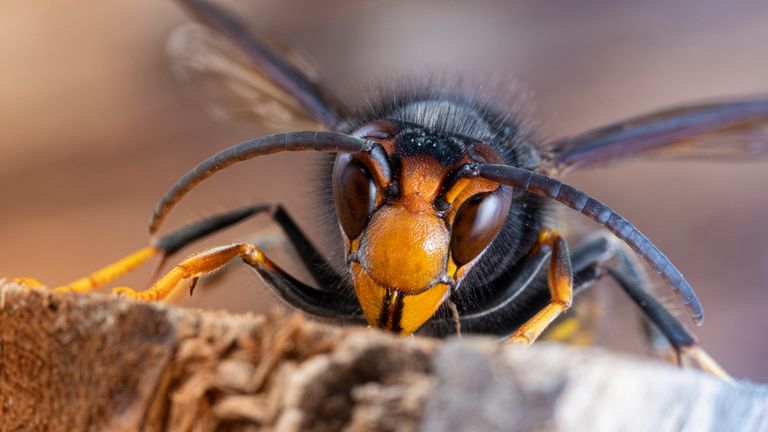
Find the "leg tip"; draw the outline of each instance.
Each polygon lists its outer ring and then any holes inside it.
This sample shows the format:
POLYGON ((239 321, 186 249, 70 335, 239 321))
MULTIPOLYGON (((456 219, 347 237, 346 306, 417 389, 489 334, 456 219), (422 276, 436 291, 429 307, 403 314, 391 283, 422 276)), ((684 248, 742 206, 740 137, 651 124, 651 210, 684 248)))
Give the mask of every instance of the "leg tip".
POLYGON ((45 284, 36 279, 27 277, 13 277, 13 282, 20 285, 31 288, 45 288, 45 284))
POLYGON ((532 341, 531 340, 527 335, 521 334, 515 334, 517 335, 513 335, 507 340, 507 344, 512 345, 518 345, 527 347, 531 345, 532 341))
POLYGON ((700 346, 696 346, 682 350, 682 355, 690 358, 698 365, 700 369, 707 373, 720 379, 721 380, 730 384, 735 384, 736 382, 724 368, 705 351, 700 346))
POLYGON ((125 287, 117 287, 112 289, 112 293, 118 297, 139 300, 137 299, 142 299, 142 293, 135 290, 131 288, 125 287))

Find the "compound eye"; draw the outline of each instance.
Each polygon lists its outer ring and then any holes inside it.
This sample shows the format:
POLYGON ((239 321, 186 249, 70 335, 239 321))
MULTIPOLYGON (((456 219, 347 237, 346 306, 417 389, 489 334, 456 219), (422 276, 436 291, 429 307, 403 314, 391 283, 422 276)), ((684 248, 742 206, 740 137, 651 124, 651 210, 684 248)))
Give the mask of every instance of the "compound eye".
POLYGON ((504 224, 510 209, 512 194, 504 188, 500 188, 492 192, 477 194, 466 200, 456 214, 453 225, 451 244, 452 258, 457 265, 461 266, 475 259, 491 242, 497 236, 504 224))
POLYGON ((334 166, 332 187, 336 212, 343 230, 349 239, 355 239, 360 235, 367 225, 369 217, 375 206, 376 188, 368 169, 365 165, 348 154, 342 154, 337 157, 334 166))

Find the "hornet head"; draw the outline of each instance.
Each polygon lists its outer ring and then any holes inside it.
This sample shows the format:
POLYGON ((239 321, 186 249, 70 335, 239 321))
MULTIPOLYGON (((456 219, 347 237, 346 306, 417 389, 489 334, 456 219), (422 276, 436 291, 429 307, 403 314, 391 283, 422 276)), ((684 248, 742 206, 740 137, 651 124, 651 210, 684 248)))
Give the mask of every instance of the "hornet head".
POLYGON ((354 136, 378 143, 383 151, 378 154, 339 154, 335 160, 332 185, 336 212, 346 243, 346 259, 360 305, 370 325, 403 334, 413 333, 431 318, 502 229, 510 209, 512 194, 509 188, 489 180, 467 175, 479 163, 504 163, 501 157, 487 145, 463 136, 435 133, 418 125, 379 119, 355 130, 354 136))

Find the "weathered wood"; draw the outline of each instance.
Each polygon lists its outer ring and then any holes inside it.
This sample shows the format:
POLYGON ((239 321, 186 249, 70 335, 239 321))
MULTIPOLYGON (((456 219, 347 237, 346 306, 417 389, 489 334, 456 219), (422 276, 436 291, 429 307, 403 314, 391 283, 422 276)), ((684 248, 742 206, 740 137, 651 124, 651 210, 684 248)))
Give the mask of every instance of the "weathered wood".
POLYGON ((190 310, 172 306, 131 302, 104 295, 65 295, 0 283, 0 430, 275 430, 279 431, 332 430, 362 431, 535 430, 602 430, 643 431, 768 430, 768 388, 749 384, 728 385, 694 371, 684 371, 655 362, 618 356, 599 350, 546 345, 527 349, 503 347, 490 340, 467 338, 446 343, 422 338, 402 338, 366 329, 340 328, 308 322, 295 315, 251 316, 190 310))

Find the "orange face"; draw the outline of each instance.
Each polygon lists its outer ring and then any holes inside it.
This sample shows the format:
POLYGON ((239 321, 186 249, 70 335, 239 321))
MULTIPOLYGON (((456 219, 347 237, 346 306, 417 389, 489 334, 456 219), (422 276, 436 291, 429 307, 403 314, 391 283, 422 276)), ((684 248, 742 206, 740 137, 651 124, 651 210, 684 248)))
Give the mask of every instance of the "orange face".
POLYGON ((378 121, 360 128, 355 135, 377 142, 384 150, 387 160, 375 160, 367 155, 339 155, 334 166, 333 179, 334 200, 338 217, 346 238, 347 257, 357 297, 369 324, 403 334, 411 334, 429 320, 458 286, 464 275, 502 228, 511 203, 511 192, 486 179, 461 178, 454 175, 464 164, 476 162, 503 162, 490 147, 460 137, 440 136, 418 128, 387 121, 378 121))

